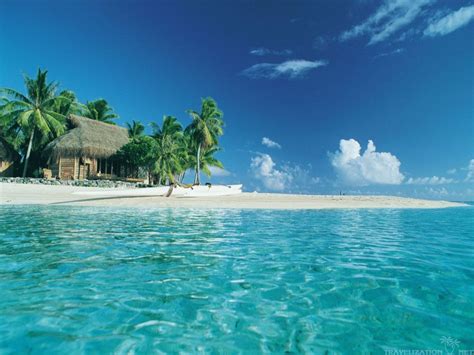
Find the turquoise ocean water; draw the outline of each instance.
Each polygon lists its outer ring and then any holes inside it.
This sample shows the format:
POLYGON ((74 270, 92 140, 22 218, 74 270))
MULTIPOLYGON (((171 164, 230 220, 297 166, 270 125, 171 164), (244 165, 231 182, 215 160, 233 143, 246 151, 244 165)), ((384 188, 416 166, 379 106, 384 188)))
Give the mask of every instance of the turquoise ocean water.
POLYGON ((415 350, 420 349, 474 349, 474 207, 437 210, 352 210, 300 211, 148 209, 115 209, 61 206, 0 206, 0 353, 174 353, 305 353, 382 354, 395 349, 415 350))

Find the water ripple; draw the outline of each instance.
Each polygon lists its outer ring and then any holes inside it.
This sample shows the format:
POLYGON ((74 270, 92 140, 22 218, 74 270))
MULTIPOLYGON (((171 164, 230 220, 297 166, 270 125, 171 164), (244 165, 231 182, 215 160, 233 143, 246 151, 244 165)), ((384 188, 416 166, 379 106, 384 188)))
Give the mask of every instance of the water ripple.
POLYGON ((474 348, 472 332, 474 321, 474 208, 431 210, 272 211, 144 209, 140 210, 76 207, 0 206, 0 352, 13 353, 33 352, 158 353, 178 352, 261 353, 378 353, 390 348, 411 349, 441 349, 440 336, 450 336, 459 340, 464 348, 474 348))

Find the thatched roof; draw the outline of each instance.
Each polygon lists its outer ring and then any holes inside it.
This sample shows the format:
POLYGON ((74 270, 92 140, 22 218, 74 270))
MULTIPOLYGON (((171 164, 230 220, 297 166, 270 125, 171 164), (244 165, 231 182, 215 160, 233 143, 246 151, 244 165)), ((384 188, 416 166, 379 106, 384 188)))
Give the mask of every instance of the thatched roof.
POLYGON ((70 114, 69 119, 73 126, 75 127, 53 141, 46 146, 46 152, 53 157, 79 157, 102 158, 107 158, 113 155, 124 145, 129 142, 128 132, 125 128, 115 125, 109 124, 83 117, 70 114))

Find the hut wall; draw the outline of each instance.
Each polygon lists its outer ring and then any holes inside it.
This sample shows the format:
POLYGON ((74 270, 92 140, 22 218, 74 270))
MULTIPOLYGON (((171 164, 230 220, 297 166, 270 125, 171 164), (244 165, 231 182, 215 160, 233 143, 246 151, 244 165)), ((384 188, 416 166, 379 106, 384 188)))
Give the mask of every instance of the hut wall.
POLYGON ((56 177, 59 176, 60 172, 60 160, 59 158, 54 161, 53 161, 48 164, 48 168, 51 170, 52 176, 52 177, 56 177))
POLYGON ((59 176, 60 179, 68 180, 77 179, 81 180, 90 178, 97 175, 98 159, 80 158, 68 158, 62 157, 58 159, 58 161, 50 164, 49 167, 52 171, 53 176, 59 176))
POLYGON ((82 180, 83 180, 86 174, 86 165, 80 164, 79 165, 78 170, 78 174, 77 179, 82 180))
POLYGON ((77 178, 82 180, 83 179, 87 179, 96 175, 97 167, 97 161, 96 159, 88 158, 82 158, 78 159, 79 164, 77 170, 78 173, 77 178))
POLYGON ((97 174, 98 160, 96 159, 91 159, 90 169, 90 173, 89 177, 94 176, 98 175, 97 174))
POLYGON ((69 158, 61 157, 55 162, 51 162, 49 165, 53 176, 57 176, 61 179, 66 180, 79 179, 77 180, 88 179, 97 176, 100 172, 100 176, 104 177, 113 178, 122 177, 126 176, 126 169, 116 162, 106 159, 102 159, 99 163, 99 159, 89 158, 69 158))
POLYGON ((59 167, 59 177, 62 179, 68 180, 76 178, 77 174, 77 163, 78 159, 76 158, 60 158, 59 167))

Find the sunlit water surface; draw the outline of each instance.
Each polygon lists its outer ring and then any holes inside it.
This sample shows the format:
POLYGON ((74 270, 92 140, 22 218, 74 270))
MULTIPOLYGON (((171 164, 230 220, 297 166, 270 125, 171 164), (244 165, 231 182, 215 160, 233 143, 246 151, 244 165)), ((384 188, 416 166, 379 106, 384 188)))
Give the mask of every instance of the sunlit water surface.
POLYGON ((445 349, 440 338, 449 337, 459 340, 458 349, 474 349, 474 207, 437 210, 379 210, 271 211, 254 210, 114 209, 83 207, 2 206, 0 213, 0 353, 108 353, 193 352, 352 353, 382 353, 389 349, 445 349))

